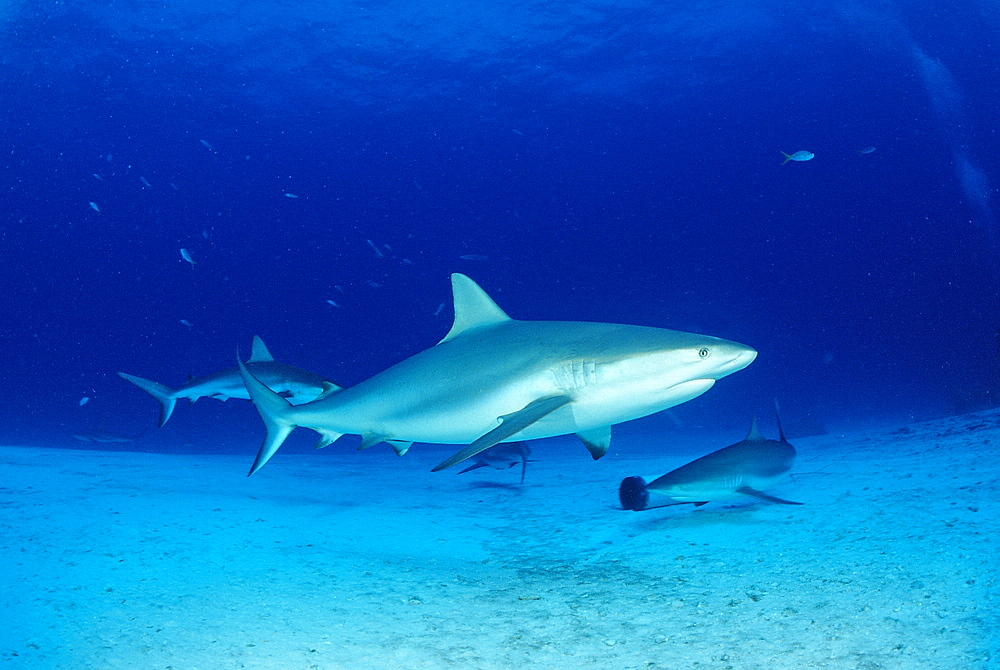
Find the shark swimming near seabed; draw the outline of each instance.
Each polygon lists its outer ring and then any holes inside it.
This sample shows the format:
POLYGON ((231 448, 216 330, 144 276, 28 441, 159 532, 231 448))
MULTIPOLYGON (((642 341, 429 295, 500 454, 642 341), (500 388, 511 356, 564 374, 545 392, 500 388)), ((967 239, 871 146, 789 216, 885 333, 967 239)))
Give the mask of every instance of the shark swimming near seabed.
POLYGON ((752 420, 750 431, 744 440, 701 457, 647 483, 643 477, 629 477, 622 481, 618 495, 623 507, 634 511, 671 505, 692 504, 699 507, 713 501, 730 501, 751 497, 775 503, 794 505, 803 504, 771 496, 763 492, 788 476, 796 458, 796 451, 786 438, 778 415, 779 440, 764 439, 757 426, 756 416, 752 420), (650 493, 663 497, 663 502, 650 502, 650 493))
MULTIPOLYGON (((119 371, 119 376, 147 392, 161 404, 159 423, 160 428, 169 420, 178 399, 186 398, 192 403, 204 396, 224 401, 232 398, 249 400, 249 396, 238 368, 233 367, 202 377, 190 379, 188 383, 176 389, 171 389, 161 384, 119 371)), ((246 361, 248 368, 272 390, 285 396, 297 404, 315 400, 327 394, 340 390, 339 386, 309 371, 275 361, 261 338, 254 335, 250 360, 246 361)))
POLYGON ((255 378, 253 371, 238 361, 248 391, 265 424, 266 436, 249 473, 254 474, 272 457, 295 427, 308 427, 321 435, 317 448, 328 446, 345 434, 361 434, 361 449, 386 441, 402 456, 414 442, 469 445, 432 469, 449 468, 499 443, 575 433, 596 460, 608 451, 612 425, 649 415, 695 398, 710 389, 718 379, 747 367, 758 354, 751 347, 714 337, 651 327, 588 322, 512 320, 470 277, 456 273, 451 276, 454 304, 454 323, 440 343, 418 353, 360 383, 312 402, 293 406, 255 378))
POLYGON ((520 484, 524 483, 527 462, 530 455, 530 448, 526 442, 516 441, 497 444, 485 450, 476 456, 476 462, 462 470, 458 474, 464 473, 484 467, 490 467, 496 469, 508 469, 521 464, 521 475, 520 484))

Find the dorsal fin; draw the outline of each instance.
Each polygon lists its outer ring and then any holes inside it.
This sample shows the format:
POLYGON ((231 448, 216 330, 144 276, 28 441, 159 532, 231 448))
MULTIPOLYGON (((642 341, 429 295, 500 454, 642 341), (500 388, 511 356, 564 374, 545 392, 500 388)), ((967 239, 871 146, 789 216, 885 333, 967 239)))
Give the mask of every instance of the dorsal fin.
POLYGON ((451 274, 454 303, 454 322, 452 328, 439 344, 446 342, 466 332, 499 324, 511 320, 509 316, 501 309, 495 303, 484 290, 468 277, 459 273, 451 274))
POLYGON ((778 402, 776 397, 774 401, 775 406, 776 416, 779 433, 779 438, 781 442, 787 442, 782 426, 780 416, 780 410, 778 402))
POLYGON ((755 414, 754 413, 752 420, 751 426, 749 432, 746 437, 744 441, 754 441, 765 440, 764 436, 759 431, 755 414))
POLYGON ((251 355, 247 363, 274 362, 274 359, 260 337, 256 335, 253 338, 251 355))

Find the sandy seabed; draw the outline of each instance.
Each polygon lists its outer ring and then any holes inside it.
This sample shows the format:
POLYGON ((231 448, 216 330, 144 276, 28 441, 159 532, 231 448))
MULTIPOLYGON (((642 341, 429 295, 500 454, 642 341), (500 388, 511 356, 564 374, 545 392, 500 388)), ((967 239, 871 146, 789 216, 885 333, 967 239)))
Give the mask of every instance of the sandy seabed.
POLYGON ((617 506, 617 486, 624 476, 661 474, 701 454, 664 453, 661 459, 638 459, 612 453, 596 464, 570 440, 537 442, 524 487, 518 485, 519 470, 429 473, 444 453, 416 447, 402 459, 383 447, 356 454, 334 447, 315 455, 279 455, 253 478, 245 478, 254 444, 245 458, 0 447, 0 665, 11 668, 228 670, 233 669, 531 668, 843 670, 1000 668, 1000 448, 1000 410, 918 424, 880 433, 857 433, 793 440, 799 452, 795 478, 771 492, 807 504, 795 507, 765 503, 688 505, 628 513, 617 506))

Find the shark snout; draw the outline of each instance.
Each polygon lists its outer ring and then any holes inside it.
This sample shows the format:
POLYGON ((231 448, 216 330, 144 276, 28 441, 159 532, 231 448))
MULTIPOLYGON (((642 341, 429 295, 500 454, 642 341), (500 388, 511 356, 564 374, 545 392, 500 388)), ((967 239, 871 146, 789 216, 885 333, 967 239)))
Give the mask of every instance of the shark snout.
POLYGON ((717 379, 741 370, 749 365, 754 361, 758 354, 756 350, 751 347, 733 342, 727 353, 725 362, 719 367, 717 379))
POLYGON ((737 353, 734 359, 734 363, 737 367, 737 369, 741 369, 747 366, 754 361, 758 354, 757 350, 756 350, 751 347, 745 346, 742 350, 737 353))

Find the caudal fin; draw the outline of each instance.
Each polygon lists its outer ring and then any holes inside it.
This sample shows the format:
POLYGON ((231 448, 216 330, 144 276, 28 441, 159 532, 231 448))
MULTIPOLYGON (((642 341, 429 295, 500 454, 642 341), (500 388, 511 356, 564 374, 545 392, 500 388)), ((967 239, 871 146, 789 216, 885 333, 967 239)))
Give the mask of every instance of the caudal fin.
POLYGON ((149 394, 159 402, 161 406, 159 422, 159 427, 162 427, 169 419, 173 411, 176 404, 176 398, 173 390, 161 384, 136 376, 121 372, 118 372, 119 376, 125 380, 134 384, 149 394))
POLYGON ((297 425, 292 417, 294 407, 287 401, 253 376, 242 362, 237 358, 239 369, 247 390, 265 425, 266 435, 248 475, 254 474, 273 456, 297 425))

